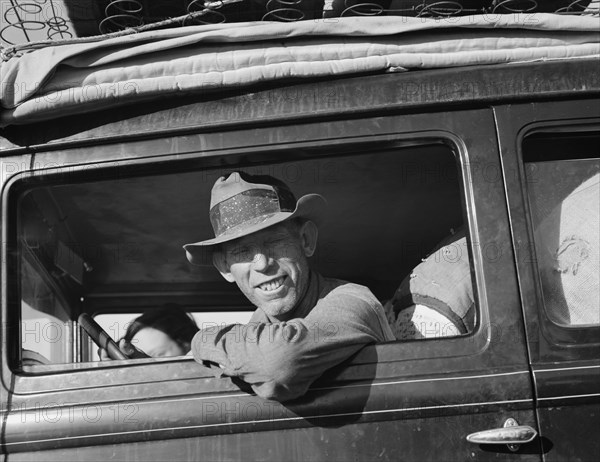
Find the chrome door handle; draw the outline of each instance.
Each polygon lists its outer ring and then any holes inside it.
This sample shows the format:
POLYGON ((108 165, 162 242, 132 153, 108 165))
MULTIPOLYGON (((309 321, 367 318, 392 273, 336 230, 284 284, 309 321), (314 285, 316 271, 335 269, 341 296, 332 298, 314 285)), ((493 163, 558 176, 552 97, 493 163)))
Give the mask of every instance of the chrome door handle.
POLYGON ((503 428, 490 429, 470 434, 466 437, 467 441, 477 444, 506 444, 511 451, 517 451, 521 444, 529 443, 535 439, 537 435, 537 431, 532 427, 524 425, 519 425, 516 420, 510 418, 505 421, 503 428))

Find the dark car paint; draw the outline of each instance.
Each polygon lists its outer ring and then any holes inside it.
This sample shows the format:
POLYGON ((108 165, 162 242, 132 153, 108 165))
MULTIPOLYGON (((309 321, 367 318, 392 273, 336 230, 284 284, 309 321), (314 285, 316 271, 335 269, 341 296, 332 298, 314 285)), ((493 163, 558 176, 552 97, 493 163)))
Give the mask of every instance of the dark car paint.
MULTIPOLYGON (((154 110, 133 108, 116 121, 106 114, 62 126, 19 127, 5 131, 2 143, 9 160, 22 171, 72 165, 68 174, 111 167, 112 160, 127 172, 177 160, 195 167, 238 162, 253 152, 253 163, 281 157, 291 147, 309 152, 333 152, 371 143, 401 144, 417 139, 443 140, 454 149, 461 161, 481 320, 470 337, 385 344, 367 347, 348 363, 327 373, 303 398, 284 404, 264 401, 241 390, 225 378, 216 379, 201 365, 184 359, 162 363, 128 362, 128 367, 51 367, 44 375, 15 374, 8 366, 15 363, 16 352, 9 349, 6 338, 12 322, 8 311, 17 296, 7 283, 10 255, 4 254, 2 273, 2 449, 8 460, 94 460, 98 459, 159 460, 169 459, 246 460, 551 460, 578 457, 583 461, 598 450, 584 433, 574 434, 576 422, 598 425, 599 403, 597 345, 557 349, 540 334, 534 279, 527 264, 522 262, 517 239, 527 239, 517 144, 518 132, 533 121, 598 118, 598 101, 587 101, 600 90, 592 62, 521 65, 358 78, 289 87, 318 94, 336 91, 333 103, 319 98, 286 100, 286 87, 190 104, 168 103, 154 110), (499 427, 510 417, 541 432, 541 437, 512 453, 506 446, 473 445, 464 439, 468 433, 499 427), (447 80, 459 82, 483 82, 484 92, 447 91, 447 80), (393 89, 417 80, 431 85, 432 92, 396 93, 393 89), (490 242, 500 249, 491 259, 483 250, 490 242), (257 104, 267 94, 279 104, 257 104), (527 335, 536 341, 527 346, 522 308, 527 322, 527 335), (492 83, 503 78, 511 84, 499 89, 492 83), (564 98, 589 98, 581 101, 552 102, 564 98)), ((3 191, 3 224, 9 219, 6 184, 3 191)), ((23 177, 11 177, 8 187, 23 177)))

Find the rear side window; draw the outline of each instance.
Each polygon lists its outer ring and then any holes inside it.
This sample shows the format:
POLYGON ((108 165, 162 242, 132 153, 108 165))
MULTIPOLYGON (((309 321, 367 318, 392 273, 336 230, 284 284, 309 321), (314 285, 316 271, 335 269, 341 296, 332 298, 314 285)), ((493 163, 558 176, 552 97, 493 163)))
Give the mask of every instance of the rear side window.
POLYGON ((600 138, 597 133, 557 133, 551 134, 535 134, 524 141, 524 159, 530 212, 539 282, 541 289, 544 308, 549 319, 556 324, 564 327, 600 324, 600 259, 599 255, 600 167, 600 138))

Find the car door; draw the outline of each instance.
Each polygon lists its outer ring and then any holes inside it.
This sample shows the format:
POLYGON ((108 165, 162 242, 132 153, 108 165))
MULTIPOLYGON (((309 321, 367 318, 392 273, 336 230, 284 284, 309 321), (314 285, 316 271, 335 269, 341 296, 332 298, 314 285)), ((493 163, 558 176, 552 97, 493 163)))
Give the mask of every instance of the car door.
POLYGON ((506 177, 514 244, 516 249, 520 290, 526 318, 528 340, 536 389, 536 403, 545 460, 595 460, 600 452, 597 435, 600 430, 600 324, 598 253, 598 215, 599 205, 598 178, 600 170, 599 100, 586 100, 535 104, 497 108, 497 115, 506 177))
MULTIPOLYGON (((190 129, 194 116, 200 125, 201 111, 187 106, 186 134, 137 132, 135 122, 118 130, 121 134, 90 147, 89 142, 75 142, 46 151, 38 149, 26 172, 12 176, 3 188, 3 248, 2 365, 3 407, 2 449, 10 460, 44 459, 215 460, 487 460, 500 457, 510 460, 542 460, 538 439, 515 447, 519 435, 501 430, 513 424, 537 430, 528 357, 494 117, 490 109, 397 115, 376 115, 363 118, 312 119, 281 126, 275 119, 247 128, 248 122, 228 125, 227 131, 190 129), (17 270, 22 249, 17 218, 19 201, 32 187, 81 187, 98 180, 103 191, 148 175, 159 189, 161 174, 184 175, 187 171, 213 177, 225 162, 229 168, 274 168, 300 184, 300 173, 311 176, 305 187, 330 189, 330 199, 351 225, 336 233, 325 227, 319 266, 340 272, 363 267, 363 277, 378 271, 396 286, 407 273, 392 274, 395 267, 426 258, 436 240, 452 232, 440 218, 449 204, 441 186, 451 165, 456 183, 458 222, 466 227, 466 246, 460 249, 468 259, 477 320, 467 333, 446 337, 439 325, 426 338, 368 346, 347 362, 327 372, 302 398, 286 403, 264 401, 225 377, 214 377, 206 367, 184 358, 25 366, 21 360, 19 293, 17 270), (376 203, 362 203, 360 192, 376 186, 383 191, 376 203), (373 233, 359 245, 350 239, 363 231, 373 233), (364 250, 375 244, 379 255, 364 250)), ((91 295, 74 300, 75 311, 90 309, 91 295)), ((177 120, 175 111, 163 119, 177 120)), ((393 289, 379 298, 392 297, 393 289)))

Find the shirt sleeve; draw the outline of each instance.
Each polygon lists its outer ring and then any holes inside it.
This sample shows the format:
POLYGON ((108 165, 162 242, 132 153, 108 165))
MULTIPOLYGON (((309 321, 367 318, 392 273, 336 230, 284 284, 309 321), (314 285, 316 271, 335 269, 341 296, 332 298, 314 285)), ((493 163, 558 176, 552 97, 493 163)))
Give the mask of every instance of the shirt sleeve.
POLYGON ((369 304, 362 300, 349 296, 336 297, 335 302, 316 307, 306 318, 276 323, 256 322, 204 329, 197 333, 192 342, 193 355, 198 362, 209 361, 220 364, 225 375, 238 377, 250 384, 253 390, 261 397, 278 401, 286 401, 303 395, 311 384, 327 370, 343 361, 367 344, 385 340, 380 332, 380 321, 369 304))

